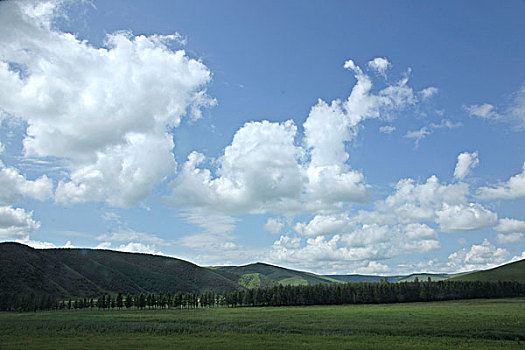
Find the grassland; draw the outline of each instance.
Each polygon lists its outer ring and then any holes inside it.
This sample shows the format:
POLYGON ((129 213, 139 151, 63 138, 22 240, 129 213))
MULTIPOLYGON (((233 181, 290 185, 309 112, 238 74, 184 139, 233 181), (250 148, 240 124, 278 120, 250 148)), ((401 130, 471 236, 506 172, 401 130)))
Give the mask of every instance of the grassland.
POLYGON ((480 300, 382 305, 357 305, 328 307, 230 308, 182 310, 122 310, 94 311, 78 310, 35 313, 0 313, 0 349, 46 349, 67 348, 76 349, 107 348, 118 349, 151 348, 159 349, 168 348, 200 349, 215 348, 234 349, 301 348, 346 349, 350 348, 369 349, 440 349, 449 348, 472 349, 525 349, 525 298, 480 300))

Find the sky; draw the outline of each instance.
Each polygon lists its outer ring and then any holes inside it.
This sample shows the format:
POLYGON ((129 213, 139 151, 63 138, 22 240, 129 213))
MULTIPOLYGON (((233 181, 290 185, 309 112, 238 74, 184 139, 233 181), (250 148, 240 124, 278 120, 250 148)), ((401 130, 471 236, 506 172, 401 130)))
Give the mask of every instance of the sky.
POLYGON ((525 2, 521 1, 163 1, 4 1, 0 2, 0 241, 15 241, 39 248, 67 247, 107 249, 165 255, 185 259, 203 266, 262 262, 324 274, 406 274, 414 272, 454 272, 484 269, 525 258, 525 2))

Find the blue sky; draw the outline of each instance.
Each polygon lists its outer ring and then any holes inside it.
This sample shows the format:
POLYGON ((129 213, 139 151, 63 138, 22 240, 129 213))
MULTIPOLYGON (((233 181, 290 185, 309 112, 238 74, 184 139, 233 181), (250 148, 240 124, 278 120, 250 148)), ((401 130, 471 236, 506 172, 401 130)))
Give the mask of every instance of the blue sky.
POLYGON ((26 243, 35 247, 90 247, 162 254, 186 259, 201 265, 241 264, 260 261, 321 273, 395 274, 419 271, 452 272, 491 267, 525 257, 525 74, 524 3, 519 1, 382 2, 312 1, 237 1, 151 2, 144 1, 78 2, 74 1, 26 2, 0 2, 0 185, 0 240, 26 243))

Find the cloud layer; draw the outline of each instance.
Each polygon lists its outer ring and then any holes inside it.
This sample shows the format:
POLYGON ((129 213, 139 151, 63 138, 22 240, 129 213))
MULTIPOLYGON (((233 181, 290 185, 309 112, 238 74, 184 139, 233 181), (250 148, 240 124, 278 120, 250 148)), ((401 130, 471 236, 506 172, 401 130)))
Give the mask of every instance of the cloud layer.
POLYGON ((187 56, 184 50, 171 48, 179 45, 177 34, 171 35, 134 36, 129 32, 119 32, 107 35, 104 47, 95 47, 69 33, 64 33, 54 29, 53 21, 60 8, 59 2, 3 2, 0 14, 0 32, 2 39, 0 50, 0 88, 11 93, 0 95, 0 109, 22 118, 27 124, 26 136, 23 141, 24 151, 27 156, 64 158, 71 173, 57 185, 56 201, 67 203, 78 203, 88 201, 104 201, 111 206, 126 207, 135 206, 146 198, 157 184, 175 171, 176 165, 172 152, 173 142, 170 130, 180 124, 182 117, 200 118, 202 108, 213 105, 215 101, 206 95, 205 87, 210 82, 211 74, 204 64, 187 56))

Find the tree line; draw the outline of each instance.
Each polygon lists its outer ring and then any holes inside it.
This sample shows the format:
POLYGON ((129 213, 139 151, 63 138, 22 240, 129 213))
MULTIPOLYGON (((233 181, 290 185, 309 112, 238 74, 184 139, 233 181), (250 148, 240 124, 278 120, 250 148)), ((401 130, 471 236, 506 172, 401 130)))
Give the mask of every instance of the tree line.
POLYGON ((281 285, 268 288, 256 288, 218 294, 211 291, 206 291, 199 294, 194 292, 160 293, 150 293, 135 295, 118 293, 117 295, 105 294, 95 298, 77 298, 61 300, 49 295, 21 295, 10 293, 0 293, 0 311, 20 311, 90 309, 120 309, 124 308, 147 309, 223 307, 245 307, 358 304, 416 302, 421 301, 437 301, 463 299, 514 297, 525 296, 525 284, 517 282, 446 281, 431 281, 421 282, 417 280, 413 282, 389 283, 385 281, 381 283, 358 283, 320 284, 300 286, 285 286, 281 285))

